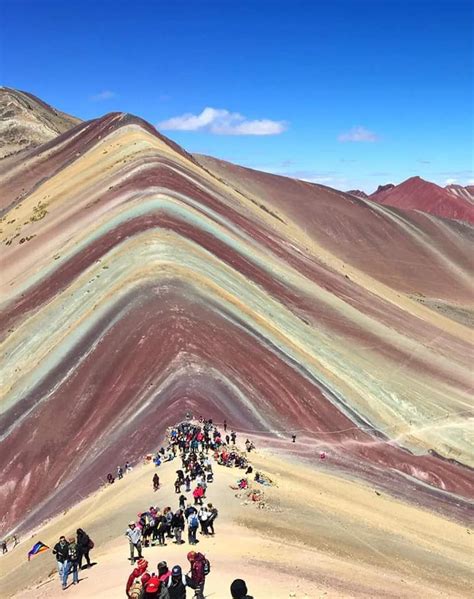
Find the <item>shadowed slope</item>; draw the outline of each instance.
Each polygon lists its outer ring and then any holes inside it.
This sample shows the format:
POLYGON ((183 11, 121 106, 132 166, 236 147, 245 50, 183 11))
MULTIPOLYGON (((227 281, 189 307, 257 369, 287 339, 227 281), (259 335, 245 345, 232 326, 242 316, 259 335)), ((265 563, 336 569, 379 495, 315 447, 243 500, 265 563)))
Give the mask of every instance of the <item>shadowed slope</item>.
POLYGON ((472 470, 473 458, 468 439, 470 407, 470 330, 411 298, 417 289, 450 302, 468 303, 470 296, 469 226, 384 207, 331 189, 266 174, 198 157, 199 162, 141 120, 129 115, 113 114, 81 125, 32 153, 11 172, 0 173, 0 196, 5 198, 2 227, 3 295, 1 328, 4 369, 0 423, 2 455, 6 456, 0 489, 2 503, 10 506, 1 523, 5 531, 19 522, 26 527, 73 501, 79 489, 91 490, 119 461, 134 459, 153 448, 161 431, 188 411, 230 418, 237 425, 275 438, 294 430, 332 450, 334 463, 366 479, 384 481, 408 495, 416 484, 419 499, 440 506, 456 503, 459 517, 465 512, 464 499, 474 496, 472 470), (28 181, 18 195, 18 180, 28 181))

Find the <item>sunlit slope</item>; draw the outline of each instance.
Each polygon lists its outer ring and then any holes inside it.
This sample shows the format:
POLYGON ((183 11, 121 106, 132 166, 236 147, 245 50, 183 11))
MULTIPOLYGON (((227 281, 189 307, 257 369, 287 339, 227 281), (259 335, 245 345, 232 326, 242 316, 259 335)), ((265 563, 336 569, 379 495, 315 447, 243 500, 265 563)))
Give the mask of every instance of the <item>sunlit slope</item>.
POLYGON ((1 501, 11 506, 2 523, 7 530, 27 511, 24 526, 58 510, 80 488, 87 493, 116 463, 137 457, 154 446, 163 427, 188 411, 232 418, 236 425, 277 436, 295 430, 331 445, 335 455, 362 476, 395 471, 402 488, 405 480, 427 482, 429 493, 472 497, 473 485, 472 466, 472 448, 468 437, 471 412, 471 332, 465 325, 413 299, 414 291, 465 305, 470 299, 469 227, 378 206, 331 189, 230 167, 220 170, 211 162, 199 162, 138 118, 113 113, 101 119, 82 124, 35 151, 12 171, 0 173, 4 211, 2 221, 2 358, 1 449, 6 465, 1 474, 1 501))

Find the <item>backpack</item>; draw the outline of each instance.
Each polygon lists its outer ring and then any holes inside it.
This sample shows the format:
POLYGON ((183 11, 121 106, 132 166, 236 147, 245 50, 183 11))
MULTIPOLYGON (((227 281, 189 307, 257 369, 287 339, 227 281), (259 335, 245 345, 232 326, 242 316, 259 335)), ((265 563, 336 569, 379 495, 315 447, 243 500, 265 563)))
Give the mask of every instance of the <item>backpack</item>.
POLYGON ((148 593, 158 593, 160 590, 161 586, 161 582, 159 578, 155 575, 152 575, 145 585, 145 592, 148 593))
POLYGON ((190 524, 191 528, 197 528, 199 525, 199 521, 198 517, 196 513, 193 513, 191 517, 190 524))
POLYGON ((142 585, 140 581, 135 581, 137 582, 133 583, 128 592, 128 597, 131 599, 140 599, 140 598, 142 594, 142 585))
POLYGON ((206 557, 204 560, 203 571, 205 576, 207 576, 209 574, 211 570, 211 566, 210 562, 206 557))
POLYGON ((74 562, 75 561, 77 561, 78 557, 78 555, 77 546, 74 544, 70 544, 68 550, 68 555, 70 560, 74 562))

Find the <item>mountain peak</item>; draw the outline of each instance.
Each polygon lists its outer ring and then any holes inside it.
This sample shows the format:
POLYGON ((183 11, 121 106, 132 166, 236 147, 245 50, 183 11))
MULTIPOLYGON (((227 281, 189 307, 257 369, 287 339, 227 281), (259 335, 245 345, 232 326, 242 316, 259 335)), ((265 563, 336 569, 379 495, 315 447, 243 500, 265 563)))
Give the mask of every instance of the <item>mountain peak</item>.
POLYGON ((55 109, 35 96, 26 92, 6 87, 0 87, 0 159, 47 142, 81 122, 79 119, 55 109))

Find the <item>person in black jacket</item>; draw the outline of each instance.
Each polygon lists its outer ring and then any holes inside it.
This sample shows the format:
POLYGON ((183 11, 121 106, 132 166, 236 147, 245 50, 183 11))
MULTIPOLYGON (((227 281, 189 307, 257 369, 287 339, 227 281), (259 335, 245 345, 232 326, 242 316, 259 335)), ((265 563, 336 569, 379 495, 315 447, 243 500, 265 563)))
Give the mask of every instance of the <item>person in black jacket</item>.
POLYGON ((248 590, 245 581, 241 579, 235 579, 232 583, 230 588, 232 599, 254 599, 247 594, 248 590))
POLYGON ((79 552, 79 569, 84 569, 92 566, 91 565, 89 554, 91 547, 91 541, 89 536, 81 529, 77 529, 77 544, 79 552), (82 561, 84 557, 87 565, 82 566, 82 561))
POLYGON ((171 523, 171 525, 175 539, 174 543, 179 544, 183 544, 184 542, 182 539, 182 534, 185 528, 185 522, 182 509, 178 509, 173 516, 171 523))
POLYGON ((67 541, 65 536, 61 536, 58 543, 54 547, 52 552, 55 556, 57 561, 57 567, 59 576, 62 583, 63 590, 66 586, 64 580, 67 579, 67 575, 69 567, 69 545, 67 541))
POLYGON ((180 566, 177 565, 172 568, 171 575, 168 580, 167 584, 169 596, 170 599, 186 599, 186 587, 189 587, 195 590, 197 586, 189 576, 183 574, 180 566))

